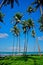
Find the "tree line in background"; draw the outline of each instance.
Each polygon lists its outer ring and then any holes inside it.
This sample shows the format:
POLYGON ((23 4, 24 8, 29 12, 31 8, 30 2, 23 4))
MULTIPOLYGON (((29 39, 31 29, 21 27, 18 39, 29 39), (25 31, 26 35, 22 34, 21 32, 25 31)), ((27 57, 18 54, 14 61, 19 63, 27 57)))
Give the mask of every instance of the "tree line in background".
MULTIPOLYGON (((11 28, 11 31, 13 33, 13 36, 17 38, 16 51, 17 51, 18 41, 19 41, 19 52, 20 52, 20 48, 22 48, 20 47, 20 35, 23 32, 24 35, 24 40, 26 40, 24 41, 24 52, 27 52, 27 48, 28 48, 28 36, 30 34, 29 31, 31 31, 32 35, 36 39, 36 42, 38 46, 38 49, 40 53, 40 47, 38 42, 38 38, 36 33, 36 29, 34 22, 31 18, 26 20, 22 20, 23 15, 19 12, 15 14, 13 17, 13 20, 12 23, 13 23, 13 28, 11 28)), ((34 0, 34 2, 33 3, 31 3, 31 5, 27 8, 27 12, 31 14, 31 13, 35 13, 37 9, 40 8, 40 13, 41 13, 41 15, 40 18, 38 22, 40 23, 40 28, 39 28, 41 32, 43 32, 43 10, 42 10, 42 7, 43 7, 43 0, 34 0), (34 7, 34 5, 36 6, 34 7)), ((7 5, 10 4, 12 9, 14 5, 14 2, 16 2, 19 5, 19 1, 18 0, 3 0, 0 6, 1 9, 3 5, 7 5)), ((2 23, 4 22, 3 19, 5 15, 2 12, 0 12, 0 22, 2 22, 2 23)), ((14 42, 13 42, 13 52, 14 52, 14 42)), ((13 40, 14 41, 14 40, 13 40)))

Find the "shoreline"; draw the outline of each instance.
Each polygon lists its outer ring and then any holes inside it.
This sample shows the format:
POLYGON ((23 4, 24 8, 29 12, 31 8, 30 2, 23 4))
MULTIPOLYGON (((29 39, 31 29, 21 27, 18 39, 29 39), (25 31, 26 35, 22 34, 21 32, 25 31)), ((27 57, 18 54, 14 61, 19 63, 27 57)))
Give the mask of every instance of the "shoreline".
POLYGON ((43 52, 24 52, 26 53, 22 52, 0 52, 0 57, 9 56, 13 56, 11 55, 16 56, 24 56, 22 55, 34 56, 42 55, 43 57, 43 52))

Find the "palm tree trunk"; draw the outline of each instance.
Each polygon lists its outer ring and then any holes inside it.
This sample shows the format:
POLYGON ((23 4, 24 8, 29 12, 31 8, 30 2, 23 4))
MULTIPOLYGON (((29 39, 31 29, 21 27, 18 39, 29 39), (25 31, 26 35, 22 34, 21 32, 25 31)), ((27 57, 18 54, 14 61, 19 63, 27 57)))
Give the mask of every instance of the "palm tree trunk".
POLYGON ((19 34, 19 55, 20 53, 20 32, 19 34))
POLYGON ((36 42, 38 46, 38 50, 40 53, 40 47, 38 41, 38 37, 36 37, 36 42))
POLYGON ((14 35, 13 38, 13 44, 12 55, 14 54, 14 35))
MULTIPOLYGON (((39 46, 37 34, 36 34, 35 35, 36 39, 36 43, 38 46, 38 51, 40 52, 40 46, 39 46)), ((35 28, 35 33, 36 33, 36 27, 35 28)), ((41 55, 42 54, 40 54, 40 55, 41 55)))
POLYGON ((24 33, 25 35, 24 46, 24 53, 26 56, 26 33, 24 33))
POLYGON ((16 49, 16 55, 18 51, 17 52, 18 48, 18 36, 15 38, 17 38, 16 49))
POLYGON ((2 7, 4 0, 3 0, 1 4, 0 5, 0 9, 2 7))
POLYGON ((40 10, 41 16, 43 14, 42 7, 42 5, 40 5, 40 10))
POLYGON ((27 35, 26 40, 26 53, 27 51, 28 46, 27 48, 28 45, 28 30, 26 34, 27 35))

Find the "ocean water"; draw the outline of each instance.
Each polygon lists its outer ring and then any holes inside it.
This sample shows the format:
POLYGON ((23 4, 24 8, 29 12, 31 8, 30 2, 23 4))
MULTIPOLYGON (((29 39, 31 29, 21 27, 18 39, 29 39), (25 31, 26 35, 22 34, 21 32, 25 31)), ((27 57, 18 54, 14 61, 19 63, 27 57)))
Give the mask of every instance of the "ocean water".
POLYGON ((16 55, 15 54, 19 55, 19 54, 23 55, 22 54, 32 55, 39 54, 43 54, 43 52, 0 52, 0 56, 12 55, 12 54, 16 55))

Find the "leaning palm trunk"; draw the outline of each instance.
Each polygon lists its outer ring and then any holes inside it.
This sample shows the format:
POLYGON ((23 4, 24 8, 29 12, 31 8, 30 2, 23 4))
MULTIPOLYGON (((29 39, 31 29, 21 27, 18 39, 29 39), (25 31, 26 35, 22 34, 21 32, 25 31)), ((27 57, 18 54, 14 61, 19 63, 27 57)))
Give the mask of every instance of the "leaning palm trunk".
POLYGON ((40 10, 41 16, 43 14, 42 7, 42 5, 40 5, 40 10))
MULTIPOLYGON (((37 34, 35 34, 35 35, 36 43, 38 47, 38 51, 40 52, 40 46, 39 46, 37 34)), ((35 33, 36 33, 36 27, 35 29, 35 33)), ((35 49, 35 48, 34 47, 34 49, 35 49)), ((41 54, 40 53, 40 55, 41 55, 41 54)))
MULTIPOLYGON (((38 41, 38 37, 36 35, 36 40, 35 40, 38 47, 38 52, 40 52, 40 47, 38 41)), ((36 44, 34 47, 34 52, 35 50, 36 44)))
POLYGON ((40 53, 40 47, 38 41, 38 37, 36 37, 36 42, 38 46, 38 50, 40 53))
POLYGON ((4 1, 5 0, 3 0, 1 4, 0 3, 0 8, 1 8, 4 1))

